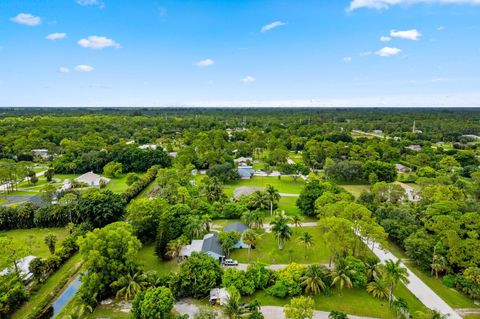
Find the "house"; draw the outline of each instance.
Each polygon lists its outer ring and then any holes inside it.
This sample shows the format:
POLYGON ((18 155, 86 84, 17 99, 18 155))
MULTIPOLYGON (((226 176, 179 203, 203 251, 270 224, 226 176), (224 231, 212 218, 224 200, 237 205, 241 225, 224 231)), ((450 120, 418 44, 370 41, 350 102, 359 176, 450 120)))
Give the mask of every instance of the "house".
POLYGON ((170 152, 168 153, 169 155, 170 156, 174 158, 177 157, 178 153, 179 152, 170 152))
POLYGON ((217 305, 217 304, 221 305, 225 305, 229 299, 230 295, 226 289, 224 288, 215 288, 211 290, 210 291, 210 296, 209 300, 212 305, 217 305))
POLYGON ((145 150, 146 149, 156 150, 158 146, 155 144, 145 144, 141 145, 137 148, 145 150))
MULTIPOLYGON (((19 259, 16 263, 19 273, 23 278, 24 283, 27 283, 32 279, 33 275, 30 271, 29 268, 31 261, 36 258, 36 256, 30 255, 23 258, 19 259)), ((10 273, 15 272, 15 266, 13 265, 9 267, 6 268, 0 272, 0 276, 4 276, 9 274, 10 273)))
POLYGON ((99 175, 92 172, 88 172, 74 179, 78 182, 80 183, 84 183, 90 186, 99 186, 103 180, 105 184, 106 183, 110 182, 110 179, 104 177, 99 175))
POLYGON ((44 159, 48 159, 49 157, 49 151, 46 149, 32 149, 32 155, 35 157, 39 157, 44 159))
POLYGON ((224 231, 228 232, 229 231, 235 231, 241 234, 241 238, 233 248, 241 248, 246 249, 250 248, 250 245, 245 244, 243 241, 243 235, 245 231, 249 229, 249 227, 243 223, 239 222, 235 222, 224 227, 224 231))
POLYGON ((252 176, 255 172, 252 167, 253 166, 239 166, 237 169, 241 179, 251 179, 252 176))
POLYGON ((421 146, 419 145, 408 145, 410 146, 406 146, 405 148, 413 151, 417 151, 417 152, 421 150, 421 146))
POLYGON ((398 173, 410 173, 412 171, 411 168, 405 166, 401 164, 395 164, 396 169, 398 173))
POLYGON ((240 166, 245 166, 250 164, 254 160, 250 157, 240 157, 236 159, 234 159, 234 163, 240 166))
POLYGON ((179 255, 179 259, 182 260, 189 257, 194 252, 202 252, 212 257, 220 262, 222 262, 225 257, 225 254, 222 248, 218 239, 218 233, 209 233, 211 234, 206 234, 202 240, 192 240, 191 244, 183 247, 179 255))
POLYGON ((464 138, 471 139, 480 139, 480 136, 471 134, 466 134, 461 136, 464 138))
POLYGON ((376 134, 382 134, 383 132, 384 131, 380 130, 376 129, 378 130, 373 130, 373 133, 376 134))

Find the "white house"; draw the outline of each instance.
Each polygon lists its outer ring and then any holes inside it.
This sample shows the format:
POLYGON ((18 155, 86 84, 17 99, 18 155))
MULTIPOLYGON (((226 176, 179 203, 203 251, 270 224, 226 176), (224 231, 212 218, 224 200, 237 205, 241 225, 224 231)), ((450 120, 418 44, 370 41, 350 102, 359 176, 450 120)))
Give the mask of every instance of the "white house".
POLYGON ((142 149, 147 149, 156 150, 158 146, 155 144, 145 144, 141 145, 137 148, 142 149))
POLYGON ((99 186, 102 180, 105 184, 106 183, 110 182, 110 179, 94 173, 92 172, 88 172, 76 178, 75 177, 75 181, 82 183, 84 183, 90 186, 99 186))
POLYGON ((49 155, 49 153, 48 149, 32 149, 32 155, 35 157, 40 157, 44 159, 48 159, 49 155))
MULTIPOLYGON (((26 282, 30 281, 33 276, 29 269, 30 264, 32 260, 36 258, 36 256, 30 255, 23 258, 19 259, 16 263, 20 276, 22 277, 24 282, 26 282)), ((0 276, 4 276, 16 271, 14 265, 11 266, 6 268, 0 272, 0 276)))
POLYGON ((251 164, 253 161, 254 160, 250 157, 240 157, 236 159, 234 159, 234 162, 235 164, 243 166, 251 164))

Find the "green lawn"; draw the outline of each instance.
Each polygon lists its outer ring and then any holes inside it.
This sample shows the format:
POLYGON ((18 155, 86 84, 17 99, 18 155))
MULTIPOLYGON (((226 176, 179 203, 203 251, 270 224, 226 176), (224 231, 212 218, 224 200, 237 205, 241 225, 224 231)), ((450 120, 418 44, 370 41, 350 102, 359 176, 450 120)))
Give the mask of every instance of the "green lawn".
POLYGON ((301 178, 298 178, 296 183, 291 176, 282 176, 280 180, 278 177, 263 177, 255 176, 248 180, 239 180, 232 182, 226 184, 224 188, 226 193, 229 197, 233 196, 233 191, 237 188, 243 186, 247 186, 264 187, 269 184, 275 187, 280 193, 299 194, 301 191, 305 183, 301 178))
POLYGON ((143 247, 139 252, 137 258, 139 263, 143 264, 145 271, 156 271, 158 274, 163 275, 167 274, 171 272, 175 272, 179 269, 179 264, 175 260, 167 261, 163 261, 155 255, 154 247, 155 248, 154 244, 150 244, 143 247))
POLYGON ((355 185, 339 185, 349 192, 356 198, 358 198, 363 191, 367 191, 370 189, 370 185, 366 185, 359 184, 355 185))
MULTIPOLYGON (((433 276, 426 272, 418 268, 413 262, 407 260, 403 263, 414 273, 428 286, 453 308, 479 308, 479 306, 474 304, 473 300, 464 295, 453 288, 449 288, 442 283, 441 279, 437 279, 433 276)), ((390 250, 396 257, 405 259, 408 258, 402 249, 393 243, 390 242, 389 247, 390 250)))
MULTIPOLYGON (((65 238, 67 234, 67 230, 63 228, 34 228, 32 229, 13 230, 7 231, 0 231, 0 236, 8 236, 13 238, 14 243, 21 245, 25 245, 30 248, 32 255, 39 257, 46 257, 50 255, 47 245, 44 242, 44 238, 47 234, 52 233, 57 236, 57 243, 59 243, 65 238)), ((4 259, 0 255, 0 270, 7 266, 4 259)))
POLYGON ((303 159, 303 155, 300 153, 296 153, 292 151, 290 151, 289 154, 289 158, 293 160, 294 162, 298 164, 302 164, 304 163, 303 159))
POLYGON ((31 294, 30 299, 19 309, 15 312, 12 318, 26 318, 31 313, 37 310, 37 308, 45 304, 45 300, 52 300, 56 297, 69 281, 80 269, 82 260, 80 254, 77 254, 72 257, 53 274, 49 277, 45 283, 41 285, 39 289, 31 294))
MULTIPOLYGON (((332 290, 331 295, 325 295, 321 294, 314 297, 315 303, 315 309, 329 312, 333 310, 343 311, 348 314, 360 316, 365 316, 379 318, 397 318, 389 307, 387 300, 382 300, 374 298, 363 289, 358 289, 344 289, 341 294, 336 290, 332 290)), ((289 298, 283 299, 276 298, 269 295, 265 291, 260 291, 249 297, 245 297, 243 301, 248 302, 253 299, 257 299, 261 305, 283 306, 289 302, 289 298)), ((410 308, 413 312, 425 309, 412 294, 408 299, 410 308)), ((402 293, 396 293, 395 295, 404 297, 402 293)))
MULTIPOLYGON (((329 259, 329 252, 323 241, 319 230, 314 227, 310 227, 306 228, 294 228, 294 233, 291 240, 286 242, 284 250, 279 252, 278 248, 277 241, 273 233, 264 233, 258 242, 256 249, 252 249, 250 253, 250 262, 254 262, 259 261, 268 264, 287 264, 292 262, 303 263, 328 263, 329 259), (303 246, 298 243, 298 237, 304 232, 309 232, 313 237, 315 245, 307 250, 307 259, 304 255, 305 251, 303 246)), ((248 249, 236 249, 231 254, 231 258, 237 260, 241 263, 248 263, 248 249)))
POLYGON ((111 178, 110 182, 107 184, 106 189, 108 189, 116 193, 121 193, 127 189, 128 187, 128 185, 126 183, 127 174, 120 174, 120 175, 114 178, 111 178))

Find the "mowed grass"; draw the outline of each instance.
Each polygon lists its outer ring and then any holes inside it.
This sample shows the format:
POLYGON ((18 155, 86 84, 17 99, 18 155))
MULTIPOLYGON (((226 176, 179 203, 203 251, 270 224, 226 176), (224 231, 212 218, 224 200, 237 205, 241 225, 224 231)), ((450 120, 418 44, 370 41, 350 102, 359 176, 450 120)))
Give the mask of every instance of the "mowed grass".
MULTIPOLYGON (((50 253, 47 246, 44 242, 44 238, 47 234, 52 233, 57 236, 57 246, 59 246, 61 241, 67 236, 67 230, 63 228, 34 228, 30 229, 13 230, 5 231, 0 231, 0 236, 7 236, 12 238, 15 245, 19 246, 23 245, 30 249, 30 254, 39 257, 46 257, 50 255, 50 253)), ((0 256, 0 270, 8 266, 5 261, 4 256, 0 256)))
POLYGON ((171 272, 176 272, 179 268, 180 264, 176 260, 164 261, 160 258, 156 256, 155 251, 155 244, 150 244, 144 246, 139 252, 137 256, 138 262, 143 265, 145 271, 156 271, 160 275, 165 275, 171 272))
MULTIPOLYGON (((268 264, 288 264, 292 262, 301 263, 328 263, 330 254, 328 248, 321 237, 320 229, 314 227, 295 227, 293 235, 291 240, 286 242, 283 250, 279 251, 277 240, 273 233, 266 233, 262 234, 255 249, 251 249, 250 254, 250 262, 262 262, 268 264), (305 232, 309 232, 313 236, 314 244, 312 247, 307 249, 307 256, 305 259, 305 250, 303 245, 298 242, 299 236, 305 232)), ((248 249, 236 249, 231 254, 231 258, 236 260, 241 263, 249 263, 248 249)))
POLYGON ((298 178, 296 183, 291 176, 283 176, 279 179, 278 177, 271 177, 255 176, 248 180, 238 180, 233 182, 227 183, 224 187, 226 194, 232 198, 234 189, 242 186, 255 187, 264 187, 269 184, 273 186, 281 193, 295 194, 299 194, 303 188, 305 183, 301 178, 298 178))
POLYGON ((107 184, 106 189, 110 190, 115 193, 121 193, 127 189, 129 187, 126 183, 127 174, 121 174, 114 178, 111 178, 110 182, 107 184))
MULTIPOLYGON (((353 315, 380 318, 396 318, 396 316, 390 307, 387 300, 382 300, 374 298, 363 289, 355 288, 353 289, 345 289, 340 293, 337 289, 333 289, 330 295, 321 294, 313 297, 315 301, 315 309, 328 312, 333 310, 342 311, 348 314, 353 315)), ((243 301, 248 302, 254 299, 258 300, 262 306, 283 306, 289 302, 290 298, 282 299, 277 298, 269 295, 263 291, 259 291, 249 297, 245 297, 243 301)), ((425 310, 425 307, 412 295, 407 299, 409 302, 409 307, 412 312, 425 310)), ((396 296, 403 297, 403 293, 395 293, 396 296)))
POLYGON ((358 198, 363 191, 369 191, 370 187, 370 185, 357 184, 359 185, 353 184, 355 185, 339 185, 349 192, 356 198, 358 198))

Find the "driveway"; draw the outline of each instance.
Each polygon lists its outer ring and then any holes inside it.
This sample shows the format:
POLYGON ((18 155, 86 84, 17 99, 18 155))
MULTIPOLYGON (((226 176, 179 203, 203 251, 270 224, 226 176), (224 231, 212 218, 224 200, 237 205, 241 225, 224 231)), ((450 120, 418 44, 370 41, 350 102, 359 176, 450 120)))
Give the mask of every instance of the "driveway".
MULTIPOLYGON (((431 309, 434 309, 444 314, 449 316, 449 319, 461 319, 462 317, 451 307, 442 299, 419 278, 402 263, 403 267, 407 268, 408 272, 408 276, 409 282, 406 286, 425 306, 431 309)), ((375 255, 383 262, 389 259, 396 261, 399 259, 387 250, 382 249, 376 245, 372 248, 370 243, 370 248, 375 255)), ((361 239, 368 245, 365 238, 361 239)))

